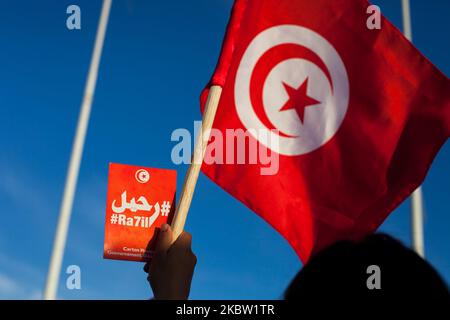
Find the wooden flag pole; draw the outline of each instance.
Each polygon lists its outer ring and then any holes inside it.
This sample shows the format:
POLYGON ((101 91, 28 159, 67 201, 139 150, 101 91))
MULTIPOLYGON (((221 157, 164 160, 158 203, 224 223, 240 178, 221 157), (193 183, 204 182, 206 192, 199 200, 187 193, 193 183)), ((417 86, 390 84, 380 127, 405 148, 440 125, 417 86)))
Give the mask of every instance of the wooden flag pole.
POLYGON ((188 169, 174 217, 171 225, 173 232, 173 240, 174 242, 183 231, 185 223, 199 174, 210 135, 211 130, 219 102, 222 90, 221 86, 213 85, 210 88, 204 111, 202 122, 202 127, 196 139, 194 153, 191 159, 191 163, 188 169))

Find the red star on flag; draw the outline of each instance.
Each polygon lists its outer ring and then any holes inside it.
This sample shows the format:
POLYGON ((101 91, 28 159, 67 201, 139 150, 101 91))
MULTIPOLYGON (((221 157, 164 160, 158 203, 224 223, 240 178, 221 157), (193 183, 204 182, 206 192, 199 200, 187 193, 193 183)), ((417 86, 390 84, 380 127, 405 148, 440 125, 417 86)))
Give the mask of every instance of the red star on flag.
POLYGON ((296 89, 290 86, 283 82, 283 85, 286 91, 289 96, 289 100, 284 104, 280 111, 290 110, 291 109, 295 109, 301 121, 303 124, 305 108, 309 106, 315 105, 320 103, 320 101, 316 100, 309 96, 308 96, 307 92, 308 78, 306 78, 304 82, 296 89))

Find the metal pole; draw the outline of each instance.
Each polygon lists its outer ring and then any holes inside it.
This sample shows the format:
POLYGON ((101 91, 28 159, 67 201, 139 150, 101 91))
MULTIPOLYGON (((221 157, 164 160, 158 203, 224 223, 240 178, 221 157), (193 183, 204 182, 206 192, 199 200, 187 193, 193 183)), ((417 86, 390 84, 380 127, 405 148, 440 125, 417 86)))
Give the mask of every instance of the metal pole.
MULTIPOLYGON (((421 257, 425 257, 424 246, 423 219, 423 199, 421 187, 420 186, 412 193, 411 204, 411 235, 413 248, 421 257)), ((412 41, 412 30, 410 9, 410 5, 409 0, 402 0, 403 31, 406 38, 412 41)))
POLYGON ((419 187, 412 193, 411 204, 411 233, 413 245, 413 249, 422 257, 425 258, 424 245, 423 218, 423 199, 421 187, 419 187))
POLYGON ((83 150, 89 119, 97 78, 99 65, 110 11, 112 0, 104 0, 103 3, 93 52, 89 71, 87 79, 75 136, 68 170, 65 185, 63 197, 60 209, 59 218, 53 245, 53 249, 43 297, 47 300, 54 300, 56 296, 63 258, 72 208, 83 150))

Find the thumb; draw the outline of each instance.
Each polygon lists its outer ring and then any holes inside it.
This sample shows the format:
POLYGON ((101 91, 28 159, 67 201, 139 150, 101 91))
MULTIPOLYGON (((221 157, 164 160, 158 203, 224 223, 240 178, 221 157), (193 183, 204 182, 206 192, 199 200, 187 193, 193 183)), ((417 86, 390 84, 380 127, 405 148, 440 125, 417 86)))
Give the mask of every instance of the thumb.
POLYGON ((158 254, 165 254, 171 246, 173 237, 172 230, 169 224, 163 224, 160 230, 159 236, 156 245, 155 252, 158 254))

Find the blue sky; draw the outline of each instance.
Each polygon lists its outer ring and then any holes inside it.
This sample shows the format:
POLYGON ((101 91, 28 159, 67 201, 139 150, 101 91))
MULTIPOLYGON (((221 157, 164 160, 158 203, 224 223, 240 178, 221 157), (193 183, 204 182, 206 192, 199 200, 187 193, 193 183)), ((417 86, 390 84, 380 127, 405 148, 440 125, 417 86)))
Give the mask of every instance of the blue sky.
MULTIPOLYGON (((81 169, 63 267, 75 264, 82 268, 82 290, 68 290, 65 286, 66 274, 62 274, 58 297, 66 299, 143 299, 152 296, 141 263, 102 260, 106 188, 108 162, 115 162, 154 167, 172 168, 178 170, 178 191, 187 167, 173 165, 169 156, 174 143, 170 141, 171 132, 178 127, 193 130, 194 121, 200 119, 198 96, 214 68, 232 1, 228 0, 157 1, 117 0, 113 3, 81 169)), ((10 298, 31 299, 40 297, 45 280, 67 166, 101 6, 101 1, 42 1, 0 1, 0 62, 0 208, 2 220, 0 224, 0 299, 10 298), (82 30, 70 31, 66 28, 66 7, 71 4, 79 4, 82 16, 82 30)), ((201 174, 186 226, 193 235, 193 248, 199 258, 190 294, 193 299, 240 298, 278 298, 301 266, 297 257, 286 241, 262 220, 201 174)), ((450 144, 446 143, 435 160, 424 184, 426 254, 428 259, 450 283, 450 144)), ((412 0, 413 35, 416 46, 448 76, 450 72, 449 2, 444 0, 412 0)), ((407 201, 387 219, 381 229, 410 244, 409 201, 407 201)), ((394 24, 401 26, 400 0, 374 1, 394 24)))

